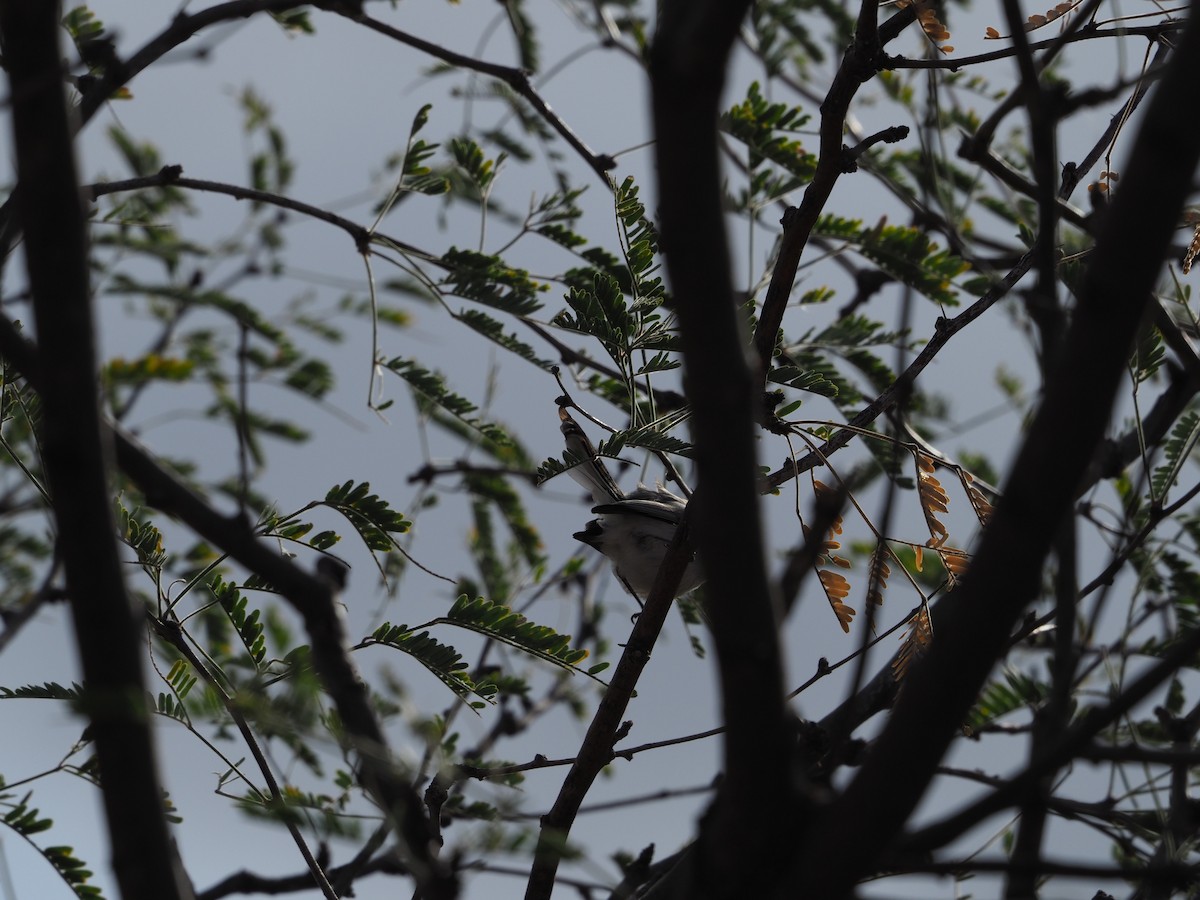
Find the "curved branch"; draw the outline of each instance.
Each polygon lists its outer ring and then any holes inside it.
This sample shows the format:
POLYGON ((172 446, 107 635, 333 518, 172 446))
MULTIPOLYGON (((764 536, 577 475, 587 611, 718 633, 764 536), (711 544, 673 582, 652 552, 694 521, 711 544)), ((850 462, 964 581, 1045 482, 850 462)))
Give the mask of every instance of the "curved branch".
MULTIPOLYGON (((231 0, 194 13, 176 15, 170 25, 127 59, 115 64, 85 92, 79 107, 80 122, 87 123, 111 95, 164 55, 189 40, 202 30, 218 23, 251 16, 263 12, 279 12, 297 7, 295 0, 231 0)), ((359 6, 334 0, 312 4, 315 8, 336 14, 452 65, 491 76, 503 81, 527 101, 550 126, 563 137, 605 184, 609 183, 608 171, 617 165, 613 156, 593 152, 549 106, 536 90, 523 70, 491 63, 453 52, 433 43, 408 34, 364 14, 359 6)))
POLYGON ((183 177, 183 167, 178 165, 167 165, 156 174, 109 182, 101 182, 84 186, 83 190, 93 199, 110 194, 159 187, 171 186, 228 196, 238 200, 248 200, 294 211, 332 225, 346 232, 354 242, 359 253, 366 253, 371 241, 376 238, 403 252, 433 263, 438 261, 424 251, 404 242, 396 240, 322 208, 274 193, 221 182, 183 177))
POLYGON ((249 17, 261 12, 279 12, 297 7, 295 0, 230 0, 192 14, 177 13, 169 26, 149 41, 127 59, 111 63, 103 76, 93 83, 84 94, 78 108, 80 124, 86 124, 113 93, 127 84, 141 72, 166 54, 192 38, 203 29, 222 22, 249 17))
POLYGON ((488 62, 451 51, 441 46, 409 34, 368 16, 351 4, 336 1, 317 4, 319 8, 328 9, 368 28, 456 67, 478 72, 503 81, 534 108, 538 113, 578 154, 607 186, 611 182, 607 172, 616 166, 616 159, 608 154, 596 154, 584 142, 549 105, 533 86, 526 71, 518 68, 488 62))

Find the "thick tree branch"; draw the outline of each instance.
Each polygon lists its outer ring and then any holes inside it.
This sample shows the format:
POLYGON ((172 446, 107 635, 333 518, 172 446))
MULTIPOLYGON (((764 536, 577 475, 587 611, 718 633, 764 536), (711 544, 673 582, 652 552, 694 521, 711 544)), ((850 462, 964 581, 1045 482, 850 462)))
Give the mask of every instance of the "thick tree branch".
POLYGON ((102 429, 98 396, 84 208, 78 187, 67 102, 59 59, 59 4, 38 0, 8 0, 0 5, 0 37, 9 78, 17 178, 24 186, 13 209, 25 235, 24 248, 39 339, 55 365, 46 367, 42 381, 41 447, 85 683, 84 703, 95 745, 116 879, 126 900, 188 898, 192 893, 168 831, 151 734, 141 662, 141 618, 125 588, 108 483, 108 436, 102 429))
MULTIPOLYGON (((196 900, 219 900, 227 896, 256 894, 275 895, 312 891, 313 881, 310 871, 284 876, 266 877, 247 870, 242 870, 223 879, 209 888, 197 893, 196 900)), ((389 849, 382 852, 360 865, 352 863, 343 866, 331 867, 328 872, 332 880, 347 875, 353 875, 347 887, 352 889, 355 882, 372 874, 405 875, 410 873, 394 851, 389 849)), ((348 892, 345 896, 353 896, 348 892)))
POLYGON ((717 119, 727 57, 748 2, 665 2, 650 62, 662 234, 684 349, 686 391, 692 403, 699 487, 691 506, 707 581, 713 639, 719 666, 722 717, 725 725, 724 781, 702 825, 696 852, 688 854, 672 886, 675 897, 769 897, 779 868, 792 845, 797 793, 791 772, 790 747, 795 735, 783 698, 782 665, 777 633, 780 613, 766 577, 755 473, 755 393, 761 383, 758 362, 747 356, 746 341, 735 302, 721 203, 717 119))
POLYGON ((1078 307, 1040 407, 966 580, 947 600, 937 639, 927 657, 911 672, 891 720, 856 779, 825 815, 816 816, 795 872, 797 892, 803 896, 841 898, 878 863, 880 850, 892 842, 926 788, 940 759, 1027 603, 1037 594, 1042 564, 1057 528, 1102 437, 1119 380, 1185 197, 1189 194, 1200 153, 1200 123, 1180 114, 1200 78, 1200 23, 1193 17, 1150 105, 1125 174, 1083 282, 1078 307))

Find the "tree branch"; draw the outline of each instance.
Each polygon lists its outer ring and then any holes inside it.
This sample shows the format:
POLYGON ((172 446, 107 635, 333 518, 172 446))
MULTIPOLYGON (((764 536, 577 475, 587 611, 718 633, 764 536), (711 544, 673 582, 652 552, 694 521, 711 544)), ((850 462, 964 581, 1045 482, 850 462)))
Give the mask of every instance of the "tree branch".
MULTIPOLYGON (((1055 532, 1100 441, 1127 357, 1200 157, 1200 124, 1180 114, 1200 76, 1200 22, 1193 16, 1148 110, 1127 170, 1084 277, 1077 310, 1040 407, 970 571, 960 587, 943 601, 945 612, 930 654, 912 669, 891 720, 856 779, 825 814, 813 817, 810 835, 795 870, 797 892, 803 896, 841 898, 877 864, 879 851, 893 841, 933 776, 937 764, 1026 605, 1037 593, 1041 567, 1055 532), (827 865, 836 854, 838 866, 827 865)), ((1111 706, 1126 705, 1127 693, 1111 706)))
MULTIPOLYGON (((705 571, 712 631, 719 667, 724 743, 724 781, 702 824, 696 850, 676 872, 675 897, 766 897, 791 846, 797 804, 790 757, 795 730, 784 701, 778 627, 781 613, 766 576, 756 486, 755 394, 761 384, 760 366, 749 359, 740 315, 736 307, 721 202, 717 120, 726 61, 748 3, 677 1, 664 3, 650 66, 663 242, 683 342, 686 390, 692 403, 699 487, 693 503, 700 556, 705 571)), ((774 344, 773 330, 762 367, 774 344)))
MULTIPOLYGON (((220 702, 240 733, 262 776, 269 792, 269 799, 279 804, 287 802, 267 758, 244 713, 233 700, 218 679, 185 639, 183 629, 177 621, 150 617, 150 625, 159 636, 177 650, 220 702)), ((338 900, 326 873, 308 846, 296 822, 286 818, 284 823, 308 869, 308 887, 316 885, 327 900, 338 900)))
POLYGON ((169 26, 145 44, 130 57, 110 66, 103 76, 92 84, 84 94, 78 108, 80 126, 86 124, 106 101, 120 88, 126 85, 145 69, 169 52, 189 40, 205 28, 227 21, 247 18, 262 12, 279 12, 296 7, 296 0, 228 0, 192 14, 180 13, 174 16, 169 26))
MULTIPOLYGON (((1138 35, 1155 40, 1163 36, 1177 33, 1183 29, 1183 21, 1168 21, 1152 25, 1144 26, 1117 27, 1105 29, 1090 28, 1067 35, 1029 43, 1029 48, 1033 51, 1047 49, 1069 43, 1107 38, 1119 38, 1138 35)), ((939 69, 954 72, 983 63, 1011 58, 1019 53, 1015 46, 1009 46, 995 51, 957 58, 941 57, 930 59, 912 59, 902 56, 887 56, 882 67, 887 70, 906 69, 939 69)), ((1087 13, 1075 13, 1082 16, 1087 13)))
POLYGON ((889 387, 823 444, 798 460, 788 457, 780 468, 764 477, 764 490, 772 490, 800 474, 824 463, 828 457, 847 444, 862 429, 867 427, 879 416, 894 409, 901 398, 910 392, 917 377, 932 361, 952 336, 977 319, 996 302, 1009 294, 1015 284, 1028 272, 1034 258, 1031 250, 1021 258, 1015 267, 970 306, 953 318, 939 318, 936 324, 935 332, 927 341, 921 351, 889 387))
POLYGON ((616 161, 610 154, 596 154, 586 144, 545 101, 530 82, 528 73, 521 69, 480 60, 451 51, 441 46, 407 33, 366 15, 352 4, 334 0, 316 4, 320 8, 328 9, 368 28, 436 58, 454 67, 478 72, 502 81, 532 106, 538 113, 575 151, 606 185, 610 184, 609 170, 616 168, 616 161))
POLYGON ((563 847, 583 800, 600 771, 615 758, 614 746, 622 727, 622 718, 664 623, 691 555, 688 546, 687 512, 680 524, 603 697, 590 724, 580 749, 551 808, 541 820, 541 828, 525 896, 526 900, 548 900, 554 887, 563 847))
POLYGON ((13 209, 25 236, 24 247, 38 335, 54 365, 46 367, 42 381, 41 447, 85 683, 84 711, 91 721, 116 878, 125 900, 190 898, 191 890, 167 828, 141 665, 141 615, 125 588, 108 483, 109 436, 101 429, 84 212, 79 190, 59 51, 59 4, 36 0, 8 0, 0 5, 0 35, 9 79, 17 178, 23 187, 13 209))
POLYGON ((773 273, 760 313, 754 340, 759 359, 759 382, 763 381, 768 370, 801 257, 810 235, 838 179, 845 172, 842 137, 849 106, 859 87, 879 71, 885 58, 881 48, 915 19, 915 6, 910 5, 896 14, 879 28, 863 29, 860 16, 859 32, 845 54, 821 108, 820 145, 817 169, 798 208, 791 210, 783 218, 783 232, 773 273))

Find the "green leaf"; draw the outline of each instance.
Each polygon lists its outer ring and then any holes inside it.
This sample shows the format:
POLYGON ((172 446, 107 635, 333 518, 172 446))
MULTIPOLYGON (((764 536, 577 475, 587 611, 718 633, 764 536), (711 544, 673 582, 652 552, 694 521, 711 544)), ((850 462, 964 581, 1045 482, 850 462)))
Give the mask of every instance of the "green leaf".
POLYGON ((191 360, 163 356, 152 353, 133 360, 128 360, 122 357, 114 357, 107 362, 101 377, 110 385, 127 384, 139 385, 151 380, 178 382, 186 381, 193 374, 194 364, 191 360))
POLYGON ((152 698, 152 706, 157 714, 170 718, 185 724, 191 724, 186 708, 172 693, 160 692, 156 698, 152 698))
POLYGON ((93 874, 84 862, 74 855, 74 848, 67 846, 42 847, 32 839, 33 835, 45 832, 53 826, 52 819, 41 817, 38 810, 27 805, 31 794, 14 803, 9 794, 0 794, 0 808, 9 807, 0 818, 0 822, 22 837, 49 863, 77 897, 93 900, 103 900, 100 888, 87 883, 93 874))
POLYGON ((139 564, 151 570, 161 570, 167 561, 167 555, 163 547, 162 534, 153 524, 139 520, 136 513, 130 513, 118 500, 117 509, 122 539, 136 554, 139 564))
POLYGON ((481 147, 469 138, 462 137, 452 139, 449 144, 449 149, 456 163, 466 174, 473 183, 481 196, 486 195, 495 177, 499 165, 505 158, 503 154, 494 161, 487 159, 481 147))
POLYGON ((570 635, 561 635, 548 627, 535 624, 508 607, 480 598, 471 600, 463 593, 456 601, 447 615, 447 621, 510 645, 549 662, 571 669, 588 656, 587 650, 570 648, 570 635))
POLYGON ((905 333, 884 330, 882 324, 857 315, 841 317, 834 323, 816 333, 809 331, 780 355, 788 370, 810 373, 828 383, 820 392, 829 397, 842 409, 854 408, 863 401, 863 395, 855 385, 837 369, 829 359, 829 354, 836 354, 867 375, 876 391, 883 391, 893 378, 890 368, 866 348, 884 345, 890 346, 905 341, 905 333), (831 387, 835 393, 826 393, 831 387))
POLYGON ((81 5, 73 8, 64 15, 61 23, 74 42, 81 43, 98 39, 105 33, 104 25, 86 5, 81 5))
POLYGON ((1151 479, 1151 486, 1155 497, 1162 498, 1176 482, 1183 467, 1200 437, 1200 417, 1195 410, 1187 412, 1178 419, 1173 428, 1170 436, 1162 447, 1167 464, 1156 468, 1151 479))
POLYGON ((227 314, 238 326, 246 328, 286 352, 289 348, 285 334, 279 326, 261 314, 247 302, 215 290, 197 290, 185 284, 168 283, 157 284, 138 281, 124 273, 113 273, 107 289, 109 293, 120 295, 139 295, 144 297, 171 300, 189 307, 209 307, 227 314))
POLYGON ((457 695, 465 699, 476 696, 493 703, 497 687, 486 680, 479 684, 475 683, 466 672, 467 664, 452 646, 440 643, 429 635, 428 631, 417 632, 404 625, 393 626, 389 623, 384 623, 362 642, 363 647, 376 644, 392 647, 416 659, 457 695))
POLYGON ((309 545, 318 550, 327 550, 340 541, 340 535, 330 530, 326 530, 319 533, 309 540, 309 545))
POLYGON ((813 230, 813 235, 845 241, 856 246, 861 254, 899 281, 912 287, 936 302, 949 306, 957 305, 958 301, 951 281, 970 267, 966 261, 947 250, 939 249, 920 228, 888 225, 883 218, 873 227, 865 228, 860 220, 843 218, 828 214, 820 217, 813 230))
POLYGON ((511 443, 511 439, 501 427, 468 415, 478 408, 465 398, 448 390, 442 376, 425 369, 413 360, 397 357, 385 363, 387 368, 405 380, 417 393, 495 443, 501 445, 511 443))
POLYGON ((975 731, 1015 711, 1040 705, 1050 693, 1048 685, 1016 670, 1006 669, 1003 674, 1003 681, 995 680, 988 683, 981 692, 976 704, 967 717, 967 725, 975 731))
POLYGON ((148 176, 156 174, 162 169, 163 162, 156 148, 148 142, 137 142, 118 126, 111 126, 108 133, 118 152, 131 172, 137 176, 148 176))
POLYGON ((322 503, 342 514, 356 530, 368 548, 374 551, 389 551, 395 544, 388 534, 407 532, 412 524, 399 512, 392 509, 384 500, 370 492, 369 482, 356 483, 351 480, 330 489, 322 503))
POLYGON ((660 452, 670 453, 690 458, 694 455, 694 446, 688 442, 672 437, 659 427, 659 422, 640 427, 616 432, 598 444, 597 454, 616 459, 626 446, 638 447, 660 452))
POLYGON ((396 191, 410 191, 430 195, 444 194, 451 189, 450 180, 443 174, 437 173, 424 163, 434 156, 440 145, 428 143, 416 136, 427 124, 432 105, 424 104, 414 117, 401 167, 401 177, 396 191))
POLYGON ((639 314, 638 321, 639 327, 631 343, 635 346, 647 346, 642 342, 643 332, 655 319, 649 315, 662 303, 665 294, 661 278, 652 276, 658 270, 657 257, 660 246, 660 240, 656 227, 646 215, 645 208, 639 198, 639 188, 632 177, 627 177, 614 192, 615 212, 621 232, 621 241, 628 275, 620 280, 622 290, 634 297, 633 311, 639 314))
POLYGON ((1142 334, 1135 347, 1130 363, 1133 378, 1135 382, 1140 383, 1151 379, 1159 370, 1165 358, 1165 348, 1161 334, 1157 328, 1149 327, 1142 334))
POLYGON ((587 239, 577 234, 569 228, 557 223, 549 223, 536 226, 535 231, 558 244, 569 249, 573 249, 587 243, 587 239))
POLYGON ((55 682, 46 682, 41 685, 27 685, 12 689, 0 685, 0 699, 43 699, 64 700, 73 703, 79 703, 83 696, 85 690, 77 683, 73 683, 69 688, 55 682))
POLYGON ((565 298, 574 315, 563 309, 553 317, 552 322, 556 326, 592 336, 597 339, 617 364, 622 367, 629 358, 632 348, 631 344, 637 332, 637 323, 626 304, 619 282, 611 274, 596 272, 590 287, 572 286, 565 298))
POLYGON ((259 668, 263 663, 266 653, 263 625, 260 621, 261 611, 256 608, 248 611, 248 598, 243 596, 236 585, 223 579, 220 575, 214 575, 208 583, 209 589, 227 614, 255 667, 259 668))
POLYGON ((530 73, 536 73, 539 69, 540 58, 539 45, 536 39, 533 21, 526 13, 524 0, 509 0, 505 4, 505 11, 508 17, 518 48, 521 68, 530 73))
POLYGON ((769 381, 828 397, 837 397, 839 392, 837 384, 830 380, 821 372, 802 369, 795 366, 781 366, 771 370, 767 377, 769 381))
POLYGON ((452 247, 442 256, 441 261, 447 272, 443 283, 455 294, 517 316, 531 315, 543 306, 536 296, 548 290, 548 286, 531 278, 527 270, 509 267, 500 257, 452 247))
POLYGON ((315 34, 315 29, 311 22, 308 9, 295 8, 287 10, 270 12, 271 17, 289 34, 301 33, 306 34, 315 34))
MULTIPOLYGON (((472 525, 470 533, 470 553, 483 583, 483 589, 495 598, 508 598, 512 589, 511 572, 498 548, 496 531, 492 523, 491 508, 484 498, 475 497, 471 503, 472 525)), ((459 590, 469 593, 481 593, 469 579, 459 579, 459 590)))
POLYGON ((189 663, 183 659, 177 659, 167 674, 167 680, 180 700, 184 700, 197 682, 197 677, 193 672, 189 663))
POLYGON ((255 464, 260 466, 266 464, 266 456, 260 440, 261 436, 269 436, 292 443, 303 443, 309 439, 311 433, 288 420, 272 418, 256 411, 242 409, 235 398, 231 396, 223 396, 205 410, 205 414, 212 419, 226 419, 236 427, 245 429, 246 445, 255 464))
POLYGON ((322 399, 334 386, 335 382, 332 369, 326 361, 316 358, 309 358, 302 361, 289 372, 285 379, 285 384, 289 387, 315 399, 322 399))
POLYGON ((350 795, 344 791, 336 795, 309 792, 292 785, 285 785, 279 795, 264 795, 257 791, 249 791, 240 799, 240 806, 246 813, 259 818, 312 830, 322 842, 332 838, 360 841, 362 828, 358 817, 349 813, 346 809, 350 795))
MULTIPOLYGON (((269 104, 251 87, 245 87, 237 97, 243 113, 243 131, 247 136, 260 135, 262 139, 261 149, 251 157, 251 185, 257 189, 279 194, 284 193, 291 182, 295 167, 287 152, 285 134, 274 122, 273 112, 269 104)), ((267 237, 273 233, 272 225, 267 224, 260 232, 260 236, 267 237)), ((262 201, 251 200, 252 208, 259 208, 262 201)))
POLYGON ((784 135, 798 132, 810 118, 798 107, 790 107, 782 103, 768 103, 762 95, 758 82, 752 82, 748 89, 746 98, 722 116, 720 122, 721 129, 746 145, 749 150, 749 169, 754 170, 767 159, 796 176, 800 183, 810 182, 816 170, 817 157, 805 150, 801 142, 784 135))
POLYGON ((482 138, 498 147, 509 156, 521 162, 529 162, 535 160, 535 153, 525 144, 518 140, 502 129, 482 129, 479 133, 482 138))
POLYGON ((537 468, 535 479, 535 483, 539 486, 553 478, 566 472, 575 465, 579 464, 578 460, 567 462, 551 457, 544 460, 537 468))
POLYGON ((455 318, 502 347, 547 371, 553 369, 554 363, 548 360, 540 359, 532 347, 517 338, 514 334, 505 332, 502 323, 481 311, 464 309, 457 314, 455 318))
MULTIPOLYGON (((837 3, 818 2, 815 7, 825 14, 816 21, 831 28, 833 34, 814 33, 814 4, 809 0, 773 0, 752 6, 747 26, 753 29, 758 42, 758 54, 769 73, 775 75, 796 70, 802 75, 808 75, 814 65, 826 61, 826 44, 841 48, 848 44, 853 34, 855 20, 837 3)), ((893 74, 884 70, 881 75, 893 74)))
POLYGON ((665 352, 660 351, 653 357, 634 372, 635 377, 679 368, 681 364, 678 360, 673 358, 665 352))
POLYGON ((533 526, 517 493, 507 479, 497 476, 474 473, 467 473, 464 478, 465 485, 472 494, 491 503, 501 514, 509 528, 526 563, 534 568, 545 562, 540 535, 533 526))
MULTIPOLYGON (((690 411, 685 408, 646 426, 615 432, 596 446, 597 455, 606 458, 620 460, 620 454, 627 446, 640 448, 692 458, 694 454, 694 445, 669 435, 665 429, 677 427, 688 415, 690 411)), ((540 462, 535 475, 535 484, 540 485, 583 462, 564 450, 562 459, 548 458, 540 462)))

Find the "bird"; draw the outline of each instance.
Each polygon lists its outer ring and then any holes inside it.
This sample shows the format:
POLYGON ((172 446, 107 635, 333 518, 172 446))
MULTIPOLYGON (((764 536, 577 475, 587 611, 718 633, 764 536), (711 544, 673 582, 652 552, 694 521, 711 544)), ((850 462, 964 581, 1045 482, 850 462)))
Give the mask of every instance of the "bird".
MULTIPOLYGON (((609 559, 616 577, 630 593, 640 600, 649 594, 688 502, 659 484, 652 488, 639 484, 633 492, 625 493, 615 481, 583 430, 564 408, 560 407, 559 413, 566 450, 564 457, 570 476, 589 492, 595 505, 590 510, 598 516, 572 537, 597 550, 609 559)), ((686 568, 675 594, 679 597, 697 588, 705 580, 699 561, 693 558, 686 568)))

